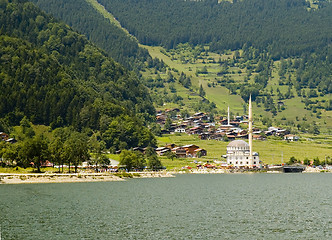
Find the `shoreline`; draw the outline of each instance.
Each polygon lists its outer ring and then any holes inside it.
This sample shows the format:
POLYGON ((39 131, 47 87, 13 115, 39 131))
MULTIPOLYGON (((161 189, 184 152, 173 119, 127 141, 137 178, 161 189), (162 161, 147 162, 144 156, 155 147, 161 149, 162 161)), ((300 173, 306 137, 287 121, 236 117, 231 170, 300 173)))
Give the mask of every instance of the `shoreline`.
MULTIPOLYGON (((186 174, 250 174, 261 173, 280 174, 283 172, 275 171, 268 171, 264 172, 256 171, 235 171, 232 169, 201 169, 197 170, 177 171, 146 172, 113 173, 67 173, 69 174, 49 173, 0 173, 0 184, 27 184, 50 183, 63 183, 86 182, 103 182, 120 181, 124 181, 128 179, 150 178, 154 178, 175 177, 178 173, 179 175, 186 174)), ((310 168, 301 173, 332 173, 332 170, 325 171, 321 171, 320 169, 310 168)))
POLYGON ((0 173, 0 184, 18 184, 53 183, 63 183, 86 182, 101 182, 120 181, 124 181, 127 179, 136 178, 151 178, 172 177, 176 177, 168 172, 141 172, 119 173, 74 173, 70 174, 44 173, 19 174, 11 173, 0 173))

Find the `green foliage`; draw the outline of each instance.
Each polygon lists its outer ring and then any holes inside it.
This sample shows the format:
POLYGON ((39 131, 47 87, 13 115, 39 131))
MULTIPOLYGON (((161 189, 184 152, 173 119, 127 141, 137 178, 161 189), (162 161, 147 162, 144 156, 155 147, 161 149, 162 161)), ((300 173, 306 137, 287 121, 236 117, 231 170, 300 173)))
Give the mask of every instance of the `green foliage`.
POLYGON ((38 135, 31 139, 27 139, 21 144, 21 148, 19 152, 20 158, 25 162, 22 164, 27 165, 31 163, 29 162, 33 162, 35 167, 37 168, 37 172, 40 172, 40 168, 43 162, 44 163, 46 160, 50 159, 50 154, 47 140, 42 136, 38 135))
POLYGON ((141 121, 137 117, 125 115, 120 115, 112 120, 108 128, 102 136, 107 148, 112 148, 113 151, 138 147, 156 146, 156 140, 154 136, 148 128, 142 125, 141 121))
POLYGON ((291 165, 299 162, 298 161, 293 155, 292 157, 290 157, 289 161, 286 163, 289 165, 291 165))
POLYGON ((310 165, 310 160, 307 158, 306 157, 303 161, 303 164, 306 165, 310 165))
POLYGON ((60 126, 73 125, 78 131, 84 128, 99 129, 106 129, 110 119, 124 113, 136 114, 143 121, 154 119, 154 109, 146 89, 139 81, 135 75, 129 72, 109 57, 103 52, 87 41, 85 37, 75 32, 66 25, 55 20, 37 9, 32 3, 23 1, 14 0, 9 3, 4 0, 0 6, 0 22, 1 26, 0 37, 0 98, 0 114, 10 125, 18 125, 25 115, 34 124, 50 125, 53 129, 60 126))
POLYGON ((239 49, 245 44, 252 45, 259 49, 270 48, 274 57, 286 56, 299 54, 305 51, 312 51, 328 44, 332 33, 330 26, 332 15, 332 5, 328 2, 319 2, 320 8, 313 13, 307 10, 307 3, 302 0, 291 1, 287 0, 276 1, 268 0, 249 0, 232 2, 211 0, 199 1, 157 0, 153 1, 147 0, 136 1, 124 0, 103 0, 98 1, 119 20, 125 28, 135 35, 140 42, 147 45, 162 45, 168 48, 174 48, 180 43, 188 42, 195 45, 200 44, 211 43, 211 50, 239 49))
POLYGON ((153 148, 149 147, 146 151, 146 155, 148 163, 148 168, 152 170, 158 170, 162 168, 162 164, 159 158, 153 148))
POLYGON ((75 167, 75 172, 77 172, 77 168, 79 164, 80 164, 84 161, 88 161, 90 158, 90 156, 88 152, 88 141, 86 137, 83 133, 76 132, 72 132, 67 140, 65 141, 64 146, 64 155, 66 160, 69 164, 69 167, 72 163, 75 167))
POLYGON ((144 155, 138 152, 135 152, 127 150, 122 150, 120 156, 120 165, 125 167, 128 171, 132 171, 133 169, 142 170, 144 167, 146 162, 145 161, 144 155))
POLYGON ((203 85, 200 85, 199 92, 199 96, 204 97, 206 94, 202 86, 203 85))
POLYGON ((86 35, 89 40, 93 42, 99 47, 103 49, 114 59, 130 69, 140 69, 146 60, 151 59, 147 51, 139 47, 137 41, 131 37, 109 20, 102 15, 90 4, 85 0, 31 0, 42 9, 65 22, 78 31, 86 35))
POLYGON ((173 151, 168 151, 165 155, 167 158, 172 160, 172 161, 177 157, 176 153, 172 152, 173 151))
POLYGON ((319 158, 317 157, 313 159, 313 165, 318 166, 321 164, 319 158))

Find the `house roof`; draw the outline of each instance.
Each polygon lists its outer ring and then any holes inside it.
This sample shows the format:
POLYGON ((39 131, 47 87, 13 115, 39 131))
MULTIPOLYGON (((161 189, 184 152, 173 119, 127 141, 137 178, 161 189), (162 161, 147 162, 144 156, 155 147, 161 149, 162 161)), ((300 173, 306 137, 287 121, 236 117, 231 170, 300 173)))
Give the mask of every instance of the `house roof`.
POLYGON ((191 144, 183 146, 183 148, 197 147, 198 149, 198 146, 193 144, 191 144))

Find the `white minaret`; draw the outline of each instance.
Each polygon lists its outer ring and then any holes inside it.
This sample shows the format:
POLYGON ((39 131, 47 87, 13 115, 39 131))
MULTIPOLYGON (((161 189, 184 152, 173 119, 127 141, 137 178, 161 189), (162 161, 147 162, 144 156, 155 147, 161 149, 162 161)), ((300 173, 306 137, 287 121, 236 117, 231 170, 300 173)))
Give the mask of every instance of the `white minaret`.
POLYGON ((229 105, 228 107, 228 124, 226 125, 230 126, 230 114, 229 105))
POLYGON ((253 130, 252 123, 253 123, 252 110, 251 96, 250 94, 249 103, 249 127, 248 131, 249 135, 248 137, 250 150, 249 161, 249 167, 251 167, 252 168, 254 164, 253 163, 253 152, 252 135, 253 130))

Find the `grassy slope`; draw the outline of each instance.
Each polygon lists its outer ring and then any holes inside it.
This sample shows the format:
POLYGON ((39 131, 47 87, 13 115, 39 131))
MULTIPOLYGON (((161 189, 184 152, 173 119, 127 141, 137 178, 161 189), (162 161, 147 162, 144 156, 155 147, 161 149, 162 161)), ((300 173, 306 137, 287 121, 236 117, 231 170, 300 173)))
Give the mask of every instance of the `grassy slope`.
MULTIPOLYGON (((218 70, 217 65, 219 64, 204 64, 200 63, 190 64, 183 64, 178 61, 175 61, 161 52, 162 48, 160 47, 155 47, 140 45, 148 50, 150 54, 153 58, 158 58, 162 60, 171 68, 177 69, 180 72, 184 72, 188 76, 192 76, 192 81, 194 88, 198 88, 201 83, 206 93, 208 99, 216 104, 219 110, 226 110, 228 105, 229 105, 234 113, 236 112, 243 113, 243 108, 242 106, 244 102, 239 95, 230 95, 228 89, 224 87, 218 86, 211 88, 207 87, 207 83, 209 82, 209 79, 214 78, 214 75, 208 76, 195 76, 196 69, 202 69, 205 65, 209 66, 209 71, 211 71, 211 68, 214 69, 215 74, 218 70)), ((182 92, 181 97, 189 95, 189 91, 183 88, 179 87, 176 91, 182 92)))

